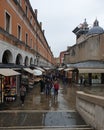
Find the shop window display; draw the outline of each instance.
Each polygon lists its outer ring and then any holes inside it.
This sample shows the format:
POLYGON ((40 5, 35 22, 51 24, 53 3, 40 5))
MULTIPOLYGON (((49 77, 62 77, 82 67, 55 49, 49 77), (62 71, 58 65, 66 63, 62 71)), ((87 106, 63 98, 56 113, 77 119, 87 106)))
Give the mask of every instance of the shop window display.
POLYGON ((0 103, 4 102, 3 101, 3 87, 4 89, 3 84, 3 80, 4 78, 1 74, 0 76, 0 103))
POLYGON ((0 104, 2 101, 2 79, 0 77, 0 104))
POLYGON ((12 77, 5 77, 4 82, 4 100, 7 101, 12 101, 16 100, 16 76, 12 77))

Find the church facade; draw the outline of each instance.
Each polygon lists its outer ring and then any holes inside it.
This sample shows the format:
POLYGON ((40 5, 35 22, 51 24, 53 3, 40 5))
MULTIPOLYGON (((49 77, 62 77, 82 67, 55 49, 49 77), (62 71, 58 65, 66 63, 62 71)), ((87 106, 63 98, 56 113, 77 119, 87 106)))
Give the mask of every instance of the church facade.
POLYGON ((103 28, 99 26, 99 23, 97 19, 94 21, 92 29, 91 27, 90 29, 87 23, 85 18, 85 20, 84 23, 81 24, 73 30, 73 32, 76 36, 76 44, 68 48, 66 55, 64 55, 64 62, 67 66, 68 67, 73 67, 78 70, 77 75, 77 82, 80 82, 80 79, 79 79, 81 75, 86 78, 87 82, 91 84, 96 82, 95 78, 98 77, 98 79, 99 79, 97 83, 103 83, 104 76, 103 72, 104 74, 104 32, 103 28))

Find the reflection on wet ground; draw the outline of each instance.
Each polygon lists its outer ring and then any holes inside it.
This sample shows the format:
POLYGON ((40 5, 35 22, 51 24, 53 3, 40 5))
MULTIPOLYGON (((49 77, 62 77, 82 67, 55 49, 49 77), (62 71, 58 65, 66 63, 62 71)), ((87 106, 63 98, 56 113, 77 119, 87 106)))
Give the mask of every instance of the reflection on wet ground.
POLYGON ((71 86, 63 86, 61 83, 60 86, 58 97, 56 97, 55 100, 53 96, 48 96, 47 98, 45 94, 41 94, 40 92, 40 88, 39 84, 36 86, 31 90, 29 92, 26 97, 24 106, 21 106, 21 103, 19 97, 16 102, 10 102, 6 104, 6 109, 11 110, 15 110, 13 109, 18 110, 50 110, 52 111, 65 110, 63 111, 67 110, 71 110, 76 109, 76 92, 77 88, 73 86, 69 87, 71 86))
POLYGON ((60 127, 75 127, 76 125, 78 126, 82 125, 86 125, 85 123, 82 119, 78 113, 74 112, 52 112, 46 111, 48 112, 42 111, 44 112, 27 111, 16 111, 18 112, 12 111, 14 112, 10 111, 12 112, 0 112, 0 117, 2 117, 2 119, 0 121, 0 127, 6 126, 4 127, 20 126, 26 126, 24 127, 28 126, 41 127, 53 127, 51 126, 60 127), (7 117, 9 118, 6 118, 7 117))
POLYGON ((85 123, 81 118, 78 113, 74 112, 54 112, 56 113, 52 112, 51 113, 49 112, 44 115, 45 119, 44 117, 45 121, 44 119, 44 125, 47 126, 66 126, 64 127, 68 126, 67 127, 78 125, 85 125, 85 123), (59 119, 61 120, 58 120, 59 119))
POLYGON ((16 102, 12 103, 14 102, 7 103, 3 110, 1 111, 0 112, 0 128, 2 129, 5 127, 16 128, 23 127, 25 130, 25 127, 32 128, 41 127, 77 127, 83 125, 81 126, 86 126, 85 122, 84 121, 76 111, 76 92, 78 89, 78 88, 72 85, 68 85, 68 86, 60 84, 60 88, 59 92, 58 97, 54 98, 52 95, 47 97, 46 96, 45 94, 40 94, 40 89, 39 84, 29 91, 29 92, 26 97, 24 106, 22 106, 19 97, 16 102))

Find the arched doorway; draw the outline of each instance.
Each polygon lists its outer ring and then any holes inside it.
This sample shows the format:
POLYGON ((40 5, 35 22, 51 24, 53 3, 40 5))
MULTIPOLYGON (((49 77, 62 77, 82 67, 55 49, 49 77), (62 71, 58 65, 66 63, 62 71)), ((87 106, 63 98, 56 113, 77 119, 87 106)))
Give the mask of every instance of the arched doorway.
POLYGON ((23 59, 21 55, 19 53, 16 58, 16 64, 18 65, 22 65, 23 61, 23 59))
POLYGON ((31 57, 30 59, 30 65, 34 64, 33 63, 33 59, 31 57))
POLYGON ((25 66, 28 66, 28 57, 26 56, 24 63, 25 66))
POLYGON ((12 53, 8 50, 6 50, 3 55, 2 59, 2 63, 6 64, 11 63, 12 63, 13 58, 12 53))

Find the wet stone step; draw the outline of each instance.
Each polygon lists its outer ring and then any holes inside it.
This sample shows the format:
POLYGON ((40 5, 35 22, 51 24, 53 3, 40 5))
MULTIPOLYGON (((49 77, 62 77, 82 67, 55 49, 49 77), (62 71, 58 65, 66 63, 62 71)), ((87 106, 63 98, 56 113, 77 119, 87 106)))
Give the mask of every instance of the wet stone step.
POLYGON ((25 128, 0 128, 0 130, 95 130, 92 128, 29 128, 23 127, 25 128))
POLYGON ((36 129, 52 129, 50 130, 60 129, 65 130, 63 129, 72 130, 92 130, 84 121, 78 113, 73 111, 71 112, 58 111, 60 112, 53 111, 55 112, 47 111, 29 111, 3 111, 1 112, 0 113, 0 129, 12 129, 10 130, 15 129, 15 130, 18 129, 36 129))

